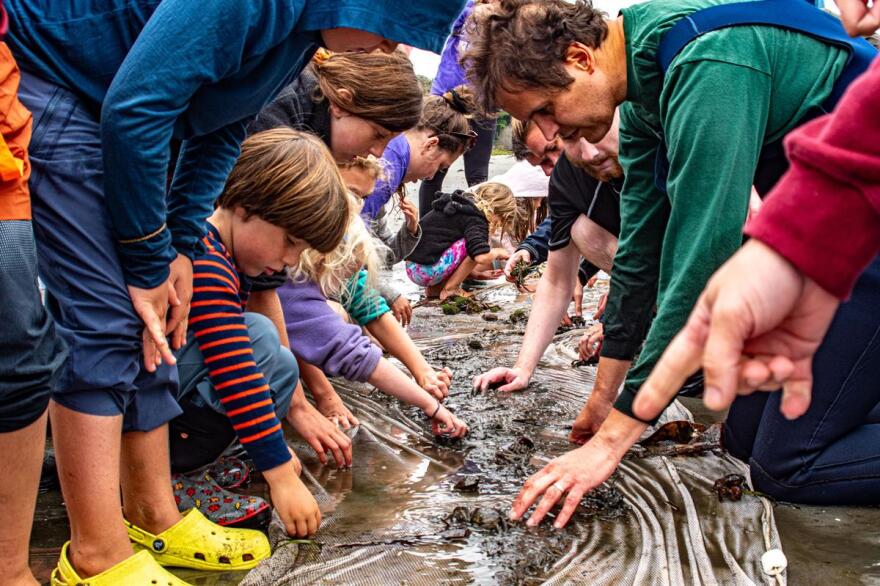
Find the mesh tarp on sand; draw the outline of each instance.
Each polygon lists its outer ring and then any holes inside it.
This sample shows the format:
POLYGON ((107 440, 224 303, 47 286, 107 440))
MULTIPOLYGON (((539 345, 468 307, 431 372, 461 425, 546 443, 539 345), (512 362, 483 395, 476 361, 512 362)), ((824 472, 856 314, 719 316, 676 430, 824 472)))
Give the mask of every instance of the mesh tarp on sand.
MULTIPOLYGON (((565 438, 593 383, 595 367, 571 368, 571 351, 579 332, 564 333, 548 351, 529 390, 517 394, 471 393, 470 378, 491 367, 514 363, 524 325, 506 320, 511 310, 524 305, 509 288, 485 294, 504 306, 496 321, 485 321, 480 314, 445 316, 436 305, 417 308, 412 333, 432 363, 449 365, 456 375, 448 405, 469 423, 472 432, 465 441, 439 446, 426 433, 425 417, 364 385, 338 384, 340 393, 363 423, 353 436, 355 463, 351 471, 332 470, 304 457, 306 479, 321 503, 326 517, 316 542, 291 541, 275 523, 269 531, 275 554, 244 578, 244 586, 300 584, 658 584, 775 584, 777 580, 762 573, 760 557, 769 549, 781 546, 768 501, 748 494, 737 502, 720 502, 712 484, 732 472, 748 476, 740 463, 716 448, 689 456, 628 456, 611 480, 583 503, 565 530, 553 530, 547 522, 534 530, 505 520, 510 504, 525 479, 548 459, 571 448, 565 438)), ((688 419, 691 414, 675 403, 660 421, 688 419)))

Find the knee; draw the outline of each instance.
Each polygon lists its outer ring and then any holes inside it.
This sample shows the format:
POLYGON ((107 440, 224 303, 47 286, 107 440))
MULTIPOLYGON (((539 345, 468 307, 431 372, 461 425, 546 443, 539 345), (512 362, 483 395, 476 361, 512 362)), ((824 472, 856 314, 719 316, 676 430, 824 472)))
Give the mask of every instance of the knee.
POLYGON ((244 315, 256 362, 259 364, 267 359, 271 360, 277 353, 280 346, 280 337, 276 327, 271 320, 260 314, 247 312, 244 315))
POLYGON ((299 381, 299 368, 295 357, 291 351, 286 348, 279 346, 279 351, 276 357, 277 365, 275 380, 270 383, 276 414, 280 417, 284 417, 287 413, 292 402, 293 396, 299 381))
POLYGON ((809 471, 806 467, 799 463, 782 461, 778 458, 754 453, 749 460, 750 475, 754 489, 777 500, 791 502, 804 502, 809 485, 807 478, 809 471))

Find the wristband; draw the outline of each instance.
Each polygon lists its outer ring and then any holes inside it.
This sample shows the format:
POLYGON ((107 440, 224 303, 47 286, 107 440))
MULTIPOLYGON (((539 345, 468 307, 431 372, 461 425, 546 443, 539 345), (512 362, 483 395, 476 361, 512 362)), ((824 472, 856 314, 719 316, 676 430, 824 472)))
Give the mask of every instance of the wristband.
POLYGON ((436 416, 439 411, 440 407, 441 409, 441 404, 439 400, 437 400, 437 407, 436 407, 434 412, 431 414, 429 418, 432 419, 436 416))

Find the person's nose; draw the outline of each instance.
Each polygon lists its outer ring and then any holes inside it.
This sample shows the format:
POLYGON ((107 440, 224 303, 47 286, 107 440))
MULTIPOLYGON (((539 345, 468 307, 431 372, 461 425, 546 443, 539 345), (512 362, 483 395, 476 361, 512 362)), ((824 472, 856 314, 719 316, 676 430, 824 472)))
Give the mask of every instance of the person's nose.
POLYGON ((532 118, 533 122, 538 126, 547 141, 550 142, 556 139, 559 131, 559 126, 553 117, 545 114, 535 114, 532 118))
POLYGON ((391 138, 387 139, 384 139, 380 141, 373 144, 369 150, 369 154, 377 158, 381 158, 391 138))

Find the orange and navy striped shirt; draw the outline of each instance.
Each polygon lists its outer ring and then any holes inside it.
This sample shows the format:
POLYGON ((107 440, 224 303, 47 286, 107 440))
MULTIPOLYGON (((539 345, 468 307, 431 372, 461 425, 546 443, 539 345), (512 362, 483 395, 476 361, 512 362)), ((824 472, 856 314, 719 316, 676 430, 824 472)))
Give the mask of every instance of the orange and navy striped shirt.
POLYGON ((195 335, 209 373, 210 380, 241 442, 259 470, 269 470, 291 459, 274 406, 266 379, 257 366, 243 313, 250 289, 242 284, 238 270, 214 227, 208 224, 208 234, 203 240, 206 251, 193 261, 193 294, 189 319, 189 330, 195 335))

